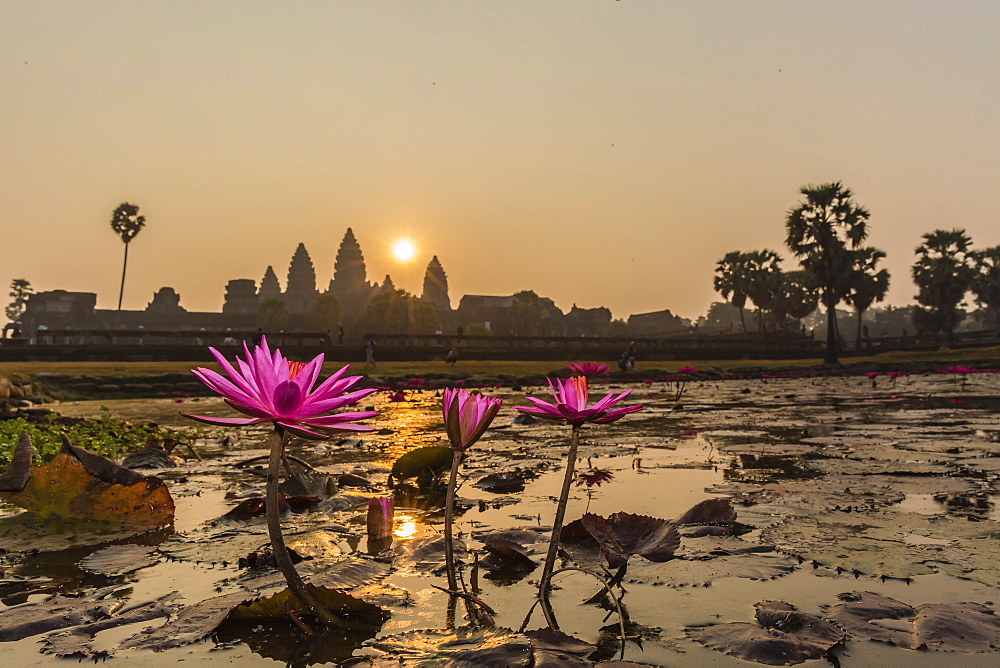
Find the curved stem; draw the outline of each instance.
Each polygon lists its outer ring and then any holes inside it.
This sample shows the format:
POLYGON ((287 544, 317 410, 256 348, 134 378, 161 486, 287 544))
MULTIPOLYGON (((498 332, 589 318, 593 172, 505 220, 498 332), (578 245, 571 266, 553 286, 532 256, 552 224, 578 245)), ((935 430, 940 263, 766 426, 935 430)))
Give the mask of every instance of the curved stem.
POLYGON ((456 492, 458 470, 463 454, 460 450, 455 450, 453 456, 448 485, 446 497, 444 531, 445 551, 448 585, 449 591, 457 591, 457 580, 456 575, 453 542, 453 523, 454 499, 456 492))
POLYGON ((317 619, 326 624, 345 624, 343 620, 325 607, 308 588, 296 570, 285 545, 281 531, 278 504, 278 488, 279 470, 282 460, 282 455, 287 439, 287 434, 277 428, 272 442, 267 475, 265 506, 268 531, 274 557, 292 593, 309 608, 317 619))
POLYGON ((559 547, 559 542, 571 485, 574 477, 576 458, 579 440, 580 425, 573 424, 569 451, 567 455, 566 470, 553 524, 552 533, 543 571, 539 581, 539 595, 543 614, 550 629, 559 630, 559 626, 547 596, 550 579, 554 569, 559 547))
MULTIPOLYGON (((619 616, 619 626, 622 643, 620 654, 621 660, 624 660, 625 652, 625 645, 627 638, 624 613, 620 598, 615 593, 604 577, 594 571, 575 566, 570 566, 561 568, 551 573, 548 577, 551 578, 558 574, 569 571, 579 571, 592 576, 599 581, 614 603, 619 616)), ((547 586, 540 589, 543 611, 549 604, 547 599, 548 598, 547 586)))

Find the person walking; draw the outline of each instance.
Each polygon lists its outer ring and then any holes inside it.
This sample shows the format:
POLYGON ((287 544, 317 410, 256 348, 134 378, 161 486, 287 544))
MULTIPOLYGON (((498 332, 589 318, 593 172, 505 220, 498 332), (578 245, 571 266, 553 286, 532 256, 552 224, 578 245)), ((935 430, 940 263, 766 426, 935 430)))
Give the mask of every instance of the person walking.
POLYGON ((365 345, 366 359, 365 368, 374 368, 377 366, 374 359, 374 355, 376 344, 372 335, 366 335, 365 345))

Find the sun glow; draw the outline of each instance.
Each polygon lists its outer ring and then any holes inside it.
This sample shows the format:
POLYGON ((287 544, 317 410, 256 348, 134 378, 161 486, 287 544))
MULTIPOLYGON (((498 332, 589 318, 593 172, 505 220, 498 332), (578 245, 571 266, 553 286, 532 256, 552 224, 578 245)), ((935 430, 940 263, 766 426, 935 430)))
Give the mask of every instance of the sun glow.
POLYGON ((399 239, 393 246, 393 254, 396 259, 402 262, 406 262, 412 259, 415 254, 415 249, 411 241, 407 239, 399 239))

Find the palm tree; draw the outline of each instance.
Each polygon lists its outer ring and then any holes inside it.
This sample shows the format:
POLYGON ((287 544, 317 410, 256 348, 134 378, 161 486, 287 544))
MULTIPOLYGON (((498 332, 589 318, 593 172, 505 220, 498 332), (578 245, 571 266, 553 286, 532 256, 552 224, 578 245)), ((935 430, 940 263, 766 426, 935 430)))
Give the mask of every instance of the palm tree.
POLYGON ((808 274, 804 271, 781 272, 777 279, 777 287, 770 308, 772 316, 779 330, 786 331, 790 329, 789 325, 794 323, 797 330, 800 325, 800 321, 814 311, 818 304, 819 292, 817 287, 808 274))
POLYGON ((937 230, 923 235, 924 242, 916 249, 917 260, 912 268, 913 279, 918 289, 917 300, 925 308, 915 307, 915 319, 924 323, 925 328, 945 332, 949 349, 954 344, 954 329, 960 318, 959 305, 973 285, 976 275, 971 249, 971 239, 962 228, 952 230, 937 230))
POLYGON ((774 251, 765 249, 756 251, 750 251, 743 254, 745 259, 746 296, 754 303, 757 310, 758 326, 757 325, 758 337, 762 337, 765 328, 764 317, 764 312, 772 310, 780 288, 782 272, 780 267, 781 257, 774 251))
POLYGON ((839 182, 804 186, 799 190, 805 199, 788 211, 786 219, 786 243, 793 254, 822 291, 822 301, 827 311, 827 330, 826 363, 834 365, 837 361, 836 318, 835 308, 848 291, 853 270, 853 253, 867 237, 868 210, 854 202, 852 191, 839 182))
POLYGON ((121 310, 125 279, 129 244, 140 231, 145 223, 145 218, 138 213, 138 206, 126 202, 121 204, 114 210, 112 219, 110 223, 114 232, 120 236, 125 246, 122 277, 118 305, 118 310, 121 310))
POLYGON ((747 298, 746 260, 745 253, 738 251, 732 251, 723 256, 717 263, 716 270, 716 275, 713 282, 715 290, 720 293, 723 298, 728 300, 739 309, 741 324, 743 331, 747 331, 745 323, 744 310, 747 298))
POLYGON ((845 301, 855 308, 857 316, 857 329, 855 343, 855 353, 860 354, 862 350, 862 323, 863 313, 875 303, 883 300, 889 287, 889 273, 885 268, 878 269, 878 262, 886 257, 886 253, 874 247, 866 247, 855 251, 855 270, 849 292, 845 296, 845 301))
POLYGON ((976 300, 984 309, 991 310, 994 316, 996 329, 1000 332, 1000 246, 994 246, 980 251, 976 251, 972 253, 976 266, 976 277, 972 285, 972 289, 976 296, 976 300))

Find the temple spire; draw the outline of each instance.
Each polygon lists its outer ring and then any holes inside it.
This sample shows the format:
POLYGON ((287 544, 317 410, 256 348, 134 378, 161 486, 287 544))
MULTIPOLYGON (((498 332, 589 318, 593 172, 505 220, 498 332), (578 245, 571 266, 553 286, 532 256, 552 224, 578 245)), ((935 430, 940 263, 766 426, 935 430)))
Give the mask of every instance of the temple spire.
POLYGON ((366 269, 363 254, 351 228, 348 228, 340 245, 335 262, 334 276, 332 283, 340 290, 348 290, 362 288, 366 281, 366 269))
POLYGON ((441 264, 436 255, 431 260, 426 268, 423 285, 422 299, 435 304, 440 312, 451 310, 450 299, 448 295, 448 286, 446 274, 441 264))
POLYGON ((279 297, 281 293, 281 288, 277 277, 272 266, 268 265, 264 275, 261 281, 258 296, 260 302, 279 297))

